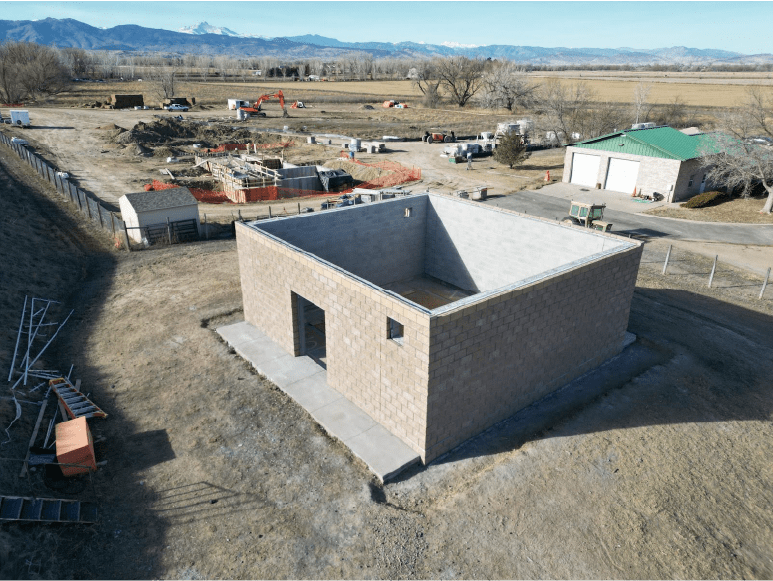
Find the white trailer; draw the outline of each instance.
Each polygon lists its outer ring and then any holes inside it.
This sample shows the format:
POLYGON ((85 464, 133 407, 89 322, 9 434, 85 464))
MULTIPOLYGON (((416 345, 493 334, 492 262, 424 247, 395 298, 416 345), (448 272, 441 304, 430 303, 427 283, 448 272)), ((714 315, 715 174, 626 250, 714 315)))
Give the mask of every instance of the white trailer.
POLYGON ((18 125, 16 126, 26 127, 30 126, 30 121, 29 114, 28 110, 9 110, 12 125, 18 125))

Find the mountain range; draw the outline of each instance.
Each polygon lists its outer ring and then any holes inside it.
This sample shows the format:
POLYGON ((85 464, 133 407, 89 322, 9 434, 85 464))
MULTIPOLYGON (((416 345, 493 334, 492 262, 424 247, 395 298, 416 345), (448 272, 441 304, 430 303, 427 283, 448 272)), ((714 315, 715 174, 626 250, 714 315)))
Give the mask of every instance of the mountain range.
POLYGON ((239 34, 227 28, 214 26, 205 22, 175 31, 150 28, 134 25, 124 25, 101 29, 73 19, 47 19, 28 21, 0 20, 0 34, 4 40, 28 41, 60 47, 76 47, 85 49, 174 54, 226 54, 238 57, 268 56, 287 59, 315 58, 332 59, 353 51, 367 52, 377 58, 424 58, 462 54, 471 57, 506 59, 525 64, 562 66, 570 65, 721 64, 757 64, 773 62, 773 54, 748 55, 716 49, 699 49, 684 47, 674 47, 651 49, 621 48, 612 49, 520 46, 504 45, 475 46, 453 43, 437 45, 414 42, 345 42, 314 34, 274 38, 239 34))

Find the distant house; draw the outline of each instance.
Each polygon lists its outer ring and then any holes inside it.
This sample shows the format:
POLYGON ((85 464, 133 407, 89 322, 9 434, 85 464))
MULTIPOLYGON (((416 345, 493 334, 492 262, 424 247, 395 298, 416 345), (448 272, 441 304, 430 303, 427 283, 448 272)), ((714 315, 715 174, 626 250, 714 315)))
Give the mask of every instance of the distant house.
POLYGON ((168 238, 167 223, 173 237, 177 239, 192 237, 198 239, 199 225, 198 201, 185 186, 163 190, 125 194, 118 199, 122 218, 125 222, 130 237, 137 242, 142 242, 143 238, 153 242, 155 237, 168 238))
POLYGON ((576 143, 566 148, 563 181, 592 188, 599 188, 631 195, 635 191, 647 195, 660 194, 669 202, 681 201, 712 187, 707 181, 708 168, 702 166, 700 158, 703 150, 711 146, 711 136, 707 134, 686 134, 670 127, 624 130, 576 143))

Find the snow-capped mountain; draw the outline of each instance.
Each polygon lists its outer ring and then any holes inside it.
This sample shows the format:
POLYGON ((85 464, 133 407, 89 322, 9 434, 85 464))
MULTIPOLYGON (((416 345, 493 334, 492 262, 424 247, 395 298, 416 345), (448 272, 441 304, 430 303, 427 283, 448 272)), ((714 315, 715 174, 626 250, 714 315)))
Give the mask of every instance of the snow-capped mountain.
POLYGON ((177 30, 182 33, 198 35, 207 34, 214 34, 235 37, 246 37, 247 35, 237 33, 225 27, 219 27, 211 25, 205 21, 193 26, 181 28, 177 30))

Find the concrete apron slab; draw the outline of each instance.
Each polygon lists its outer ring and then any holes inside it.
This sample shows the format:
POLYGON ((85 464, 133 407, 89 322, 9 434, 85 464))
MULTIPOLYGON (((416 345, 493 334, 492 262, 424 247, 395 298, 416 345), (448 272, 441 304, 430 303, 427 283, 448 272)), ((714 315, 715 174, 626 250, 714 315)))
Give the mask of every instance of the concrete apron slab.
POLYGON ((384 482, 420 460, 419 455, 366 413, 334 389, 327 385, 325 370, 308 357, 295 357, 289 354, 270 339, 261 331, 245 321, 216 328, 219 335, 244 359, 308 411, 327 432, 339 439, 357 456, 364 461, 372 472, 384 482))

